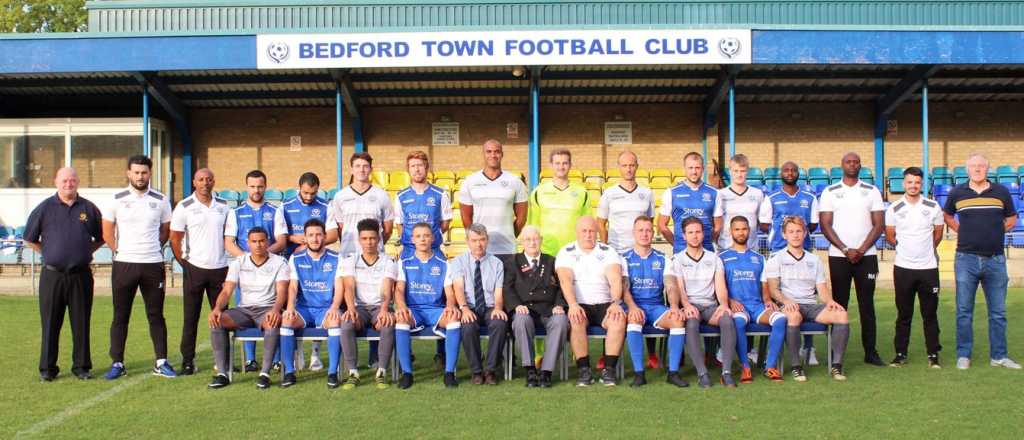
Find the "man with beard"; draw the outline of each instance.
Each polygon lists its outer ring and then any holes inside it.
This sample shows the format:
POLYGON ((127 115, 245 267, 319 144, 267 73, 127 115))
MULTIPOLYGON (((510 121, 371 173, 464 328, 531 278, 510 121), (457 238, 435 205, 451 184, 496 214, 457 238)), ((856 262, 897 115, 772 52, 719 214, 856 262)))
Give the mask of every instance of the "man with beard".
POLYGON ((684 157, 684 166, 687 179, 663 193, 658 220, 658 229, 664 238, 673 245, 673 252, 677 254, 682 252, 688 247, 681 224, 687 218, 694 217, 702 223, 703 248, 714 253, 714 244, 722 228, 723 205, 720 192, 702 181, 704 169, 704 159, 699 153, 691 152, 684 157), (670 218, 674 225, 674 230, 667 227, 670 218))

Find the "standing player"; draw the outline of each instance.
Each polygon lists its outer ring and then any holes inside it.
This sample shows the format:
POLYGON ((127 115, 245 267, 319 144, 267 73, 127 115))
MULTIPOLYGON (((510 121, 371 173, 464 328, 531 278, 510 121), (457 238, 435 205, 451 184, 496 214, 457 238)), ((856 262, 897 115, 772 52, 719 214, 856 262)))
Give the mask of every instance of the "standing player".
POLYGON ((382 227, 380 248, 382 252, 385 244, 389 239, 393 228, 394 212, 389 196, 385 190, 373 185, 370 179, 372 171, 372 157, 367 153, 355 153, 350 157, 351 183, 336 194, 330 204, 328 223, 336 223, 337 230, 328 230, 327 242, 340 241, 339 255, 343 257, 358 253, 360 248, 357 227, 359 221, 369 218, 378 220, 382 227))
MULTIPOLYGON (((718 248, 723 251, 732 247, 731 228, 724 225, 730 225, 733 218, 740 216, 744 217, 749 225, 756 225, 759 217, 758 211, 764 200, 764 193, 758 188, 747 186, 747 176, 749 169, 749 159, 744 154, 737 154, 730 159, 729 164, 731 183, 726 189, 719 191, 722 202, 723 222, 723 229, 718 239, 718 248)), ((756 232, 753 236, 755 247, 757 243, 756 232)))
MULTIPOLYGON (((782 224, 784 219, 790 216, 800 216, 808 226, 808 232, 813 231, 818 227, 819 213, 818 201, 815 195, 800 189, 798 183, 800 175, 798 165, 791 161, 787 161, 781 167, 780 174, 783 184, 782 188, 774 193, 764 198, 759 211, 760 231, 769 233, 769 248, 771 252, 777 252, 786 248, 787 243, 782 231, 782 224)), ((801 356, 807 355, 809 365, 816 366, 818 362, 813 344, 813 335, 806 335, 803 341, 803 346, 800 350, 801 356)), ((812 241, 809 232, 805 238, 804 249, 810 251, 812 247, 812 241)))
MULTIPOLYGON (((255 227, 261 227, 268 235, 268 252, 278 254, 285 250, 287 243, 288 228, 277 215, 277 207, 265 202, 264 195, 267 188, 267 177, 261 170, 253 170, 246 174, 245 181, 248 195, 246 203, 234 209, 228 216, 224 231, 224 240, 226 252, 234 258, 238 258, 250 251, 247 240, 249 230, 255 227)), ((255 359, 256 342, 246 342, 244 346, 245 372, 253 372, 258 369, 255 359)), ((240 299, 240 291, 236 291, 236 304, 240 299)), ((275 354, 275 366, 279 361, 279 354, 275 354)))
POLYGON ((197 171, 193 178, 194 193, 180 202, 173 211, 170 227, 170 241, 172 252, 183 270, 184 281, 183 290, 184 321, 180 346, 182 361, 181 375, 193 375, 196 371, 194 360, 199 318, 202 307, 204 293, 212 310, 227 273, 227 261, 224 247, 223 232, 230 210, 225 201, 213 195, 215 179, 212 170, 204 168, 197 171))
POLYGON ((658 220, 658 230, 668 242, 673 243, 673 252, 678 255, 688 247, 681 224, 686 218, 693 217, 701 221, 703 228, 702 232, 704 249, 714 252, 714 243, 722 228, 723 205, 720 192, 714 188, 701 181, 704 169, 704 159, 699 153, 691 152, 684 157, 684 166, 686 174, 686 180, 663 193, 658 220), (674 231, 667 228, 670 218, 674 224, 674 231))
POLYGON ((626 316, 621 305, 623 276, 622 261, 618 253, 606 245, 597 241, 598 229, 596 220, 589 216, 582 216, 575 227, 577 240, 563 247, 556 258, 555 265, 563 295, 568 306, 568 316, 570 323, 570 342, 578 370, 577 386, 590 386, 593 382, 588 353, 589 349, 587 333, 588 326, 601 326, 607 331, 605 350, 606 367, 602 371, 600 381, 607 386, 614 386, 618 384, 615 371, 625 335, 626 316))
POLYGON ((803 320, 812 320, 821 324, 832 325, 831 337, 833 358, 830 373, 833 379, 841 381, 846 380, 842 363, 849 335, 848 314, 843 306, 834 301, 825 278, 824 265, 816 255, 803 249, 806 226, 802 218, 794 216, 783 220, 783 232, 789 244, 785 250, 774 253, 766 263, 762 278, 767 284, 772 298, 783 305, 782 309, 787 319, 787 330, 786 337, 793 377, 797 382, 805 382, 807 378, 801 365, 801 360, 798 352, 800 325, 803 320))
POLYGON ((938 295, 940 290, 938 264, 935 249, 942 239, 944 222, 941 206, 935 201, 922 196, 923 172, 919 167, 909 167, 903 172, 905 193, 901 200, 889 206, 886 212, 886 239, 896 250, 893 272, 896 304, 898 313, 894 339, 896 355, 890 365, 897 367, 906 364, 915 297, 919 297, 929 366, 933 368, 940 368, 939 359, 939 327, 937 315, 938 295))
POLYGON ((452 275, 447 261, 432 252, 433 235, 429 224, 419 223, 413 226, 413 240, 417 250, 413 256, 401 261, 398 270, 398 278, 395 289, 395 314, 398 323, 395 327, 395 340, 398 358, 403 373, 398 388, 406 389, 412 386, 411 333, 430 327, 433 333, 445 339, 445 368, 444 383, 447 388, 454 388, 458 386, 455 373, 461 338, 460 314, 456 307, 452 286, 452 275))
POLYGON ((263 330, 264 344, 263 363, 255 385, 260 389, 269 388, 271 363, 279 341, 282 309, 287 299, 289 276, 288 262, 282 257, 269 252, 269 235, 262 227, 256 226, 248 230, 246 244, 251 251, 230 263, 225 283, 209 316, 211 344, 218 373, 213 378, 207 387, 214 389, 224 387, 230 384, 227 374, 231 355, 227 332, 238 329, 258 327, 263 330), (236 307, 228 309, 230 298, 237 285, 240 292, 236 307))
POLYGON ((721 383, 729 388, 736 386, 730 370, 736 344, 736 333, 728 302, 729 295, 726 285, 722 261, 717 255, 703 247, 706 243, 702 221, 695 217, 688 217, 680 223, 687 248, 683 251, 676 253, 672 259, 672 271, 680 288, 686 331, 691 337, 686 339, 686 351, 695 365, 698 375, 698 385, 702 388, 710 388, 711 382, 705 363, 704 351, 701 345, 700 328, 701 323, 719 327, 723 350, 721 383))
POLYGON ((575 238, 575 228, 578 218, 590 213, 590 203, 589 194, 581 185, 568 181, 568 175, 572 165, 571 152, 566 149, 556 149, 550 153, 549 160, 553 173, 553 179, 537 186, 529 197, 528 224, 544 229, 542 252, 552 255, 557 254, 560 249, 575 238))
POLYGON ((337 387, 337 368, 340 348, 338 339, 340 322, 338 310, 344 294, 335 290, 335 276, 339 263, 338 253, 325 248, 326 227, 320 219, 310 218, 304 225, 303 249, 292 255, 288 262, 289 282, 287 308, 283 315, 280 332, 281 338, 281 355, 284 365, 284 375, 281 386, 288 387, 295 384, 295 341, 294 330, 306 328, 324 328, 328 330, 328 350, 329 354, 328 387, 337 387))
MULTIPOLYGON (((304 226, 309 219, 316 219, 326 225, 327 230, 335 229, 337 225, 327 223, 328 205, 324 200, 318 197, 320 181, 317 175, 312 172, 306 172, 301 175, 298 182, 298 196, 285 201, 276 214, 275 223, 286 225, 288 230, 287 247, 284 256, 287 258, 296 253, 304 251, 306 247, 304 226)), ((312 343, 312 352, 310 360, 310 369, 314 371, 322 370, 323 366, 319 353, 320 341, 312 343)), ((302 358, 301 347, 299 347, 299 357, 302 358)), ((323 241, 323 245, 328 245, 332 242, 323 241)))
POLYGON ((878 266, 875 243, 883 231, 885 210, 880 192, 875 186, 859 180, 861 160, 858 154, 850 152, 844 155, 842 161, 843 177, 841 182, 827 188, 821 196, 820 216, 822 232, 831 244, 829 251, 829 271, 836 302, 846 309, 849 303, 851 282, 855 285, 861 326, 861 337, 865 355, 864 362, 876 366, 885 366, 877 350, 874 298, 878 266))
POLYGON ((386 367, 390 361, 394 345, 395 318, 390 309, 394 284, 397 278, 397 264, 387 255, 379 252, 380 230, 379 222, 374 219, 363 219, 357 225, 362 252, 348 257, 342 261, 338 276, 341 280, 345 298, 346 311, 342 318, 341 337, 344 359, 344 368, 348 373, 343 389, 353 389, 358 383, 356 333, 372 327, 379 333, 380 343, 374 380, 378 389, 385 389, 389 386, 386 376, 386 367))
POLYGON ((114 254, 112 271, 113 319, 110 332, 112 365, 105 378, 111 380, 127 375, 123 362, 129 322, 136 291, 140 290, 144 302, 156 358, 153 375, 176 378, 176 373, 167 360, 167 331, 163 311, 165 295, 164 286, 165 276, 162 249, 169 237, 169 226, 172 212, 168 198, 150 187, 152 161, 147 156, 130 156, 126 175, 130 184, 128 188, 118 193, 102 210, 103 239, 114 254))
POLYGON ((483 143, 484 165, 482 170, 472 174, 463 180, 458 194, 460 205, 460 213, 464 226, 476 223, 483 224, 489 231, 490 237, 487 252, 503 258, 516 252, 516 238, 527 220, 528 196, 525 184, 516 176, 503 172, 501 166, 503 155, 503 145, 496 140, 490 139, 483 143))
POLYGON ((729 294, 729 303, 737 333, 736 342, 737 353, 742 365, 741 383, 751 383, 753 378, 747 353, 748 345, 745 329, 750 322, 771 326, 764 376, 773 381, 780 382, 784 379, 777 367, 778 356, 785 341, 787 321, 785 316, 771 299, 761 279, 764 266, 764 259, 758 251, 748 248, 750 232, 748 220, 743 215, 731 218, 729 227, 733 245, 718 256, 722 260, 726 284, 729 294))
POLYGON ((668 371, 667 382, 680 387, 685 387, 689 384, 680 377, 678 371, 683 352, 685 330, 679 304, 678 286, 671 271, 671 267, 664 254, 652 248, 654 233, 653 218, 646 216, 640 216, 635 219, 633 229, 634 247, 623 255, 627 269, 624 299, 628 307, 628 321, 626 337, 633 364, 635 376, 631 386, 637 387, 646 384, 643 357, 644 346, 643 327, 649 325, 662 330, 668 330, 668 371), (666 308, 666 296, 668 304, 666 308))
POLYGON ((452 211, 451 200, 446 190, 431 184, 426 180, 429 163, 428 155, 421 151, 413 151, 407 157, 407 169, 411 179, 410 186, 398 192, 394 205, 394 222, 396 226, 402 248, 400 259, 409 258, 415 251, 411 228, 404 228, 403 225, 413 225, 421 222, 431 224, 433 234, 436 238, 433 246, 434 252, 443 257, 441 246, 444 240, 441 238, 447 233, 453 215, 452 211))
POLYGON ((486 227, 479 224, 472 224, 467 230, 466 242, 468 251, 457 257, 451 263, 453 274, 453 289, 461 316, 462 343, 470 364, 473 384, 497 385, 496 371, 503 352, 508 326, 508 317, 504 310, 504 269, 502 261, 496 257, 486 253, 488 234, 486 227), (488 350, 486 354, 486 368, 484 367, 480 345, 480 327, 486 327, 488 338, 488 350))

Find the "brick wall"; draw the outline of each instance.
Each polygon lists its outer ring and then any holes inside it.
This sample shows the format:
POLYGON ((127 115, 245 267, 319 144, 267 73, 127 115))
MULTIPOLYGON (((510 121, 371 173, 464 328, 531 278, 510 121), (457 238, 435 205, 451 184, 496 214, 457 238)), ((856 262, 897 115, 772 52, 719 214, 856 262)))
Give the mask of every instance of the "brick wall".
MULTIPOLYGON (((264 109, 193 110, 192 123, 197 166, 214 168, 220 188, 242 188, 244 174, 254 168, 263 169, 270 177, 270 187, 291 188, 301 173, 310 169, 319 174, 325 187, 335 186, 335 145, 334 110, 330 108, 280 108, 264 109), (302 151, 289 151, 289 136, 302 136, 302 151)), ((526 105, 476 106, 371 107, 363 109, 366 146, 374 157, 376 170, 404 170, 407 152, 417 149, 428 151, 435 169, 479 169, 482 162, 480 146, 487 138, 495 137, 505 145, 504 165, 508 170, 527 171, 529 124, 526 105), (444 118, 460 123, 460 146, 431 147, 431 124, 444 118), (506 123, 519 123, 517 139, 506 137, 506 123)), ((542 165, 547 167, 547 153, 555 148, 572 148, 576 169, 613 168, 622 146, 603 146, 603 124, 618 116, 633 123, 633 144, 628 147, 639 154, 642 168, 679 168, 686 151, 700 151, 700 104, 654 104, 650 105, 546 105, 542 107, 542 165)), ((786 160, 795 160, 802 166, 837 166, 844 151, 859 151, 865 167, 873 167, 873 110, 870 103, 848 104, 737 104, 736 150, 750 156, 754 167, 778 166, 786 160)), ((1024 103, 936 103, 931 106, 931 166, 961 164, 971 150, 985 151, 994 164, 1024 164, 1024 157, 1016 151, 1024 141, 1024 128, 1019 128, 1014 116, 1024 111, 1024 103)), ((920 165, 920 104, 914 102, 900 107, 892 117, 899 122, 897 134, 888 137, 886 167, 920 165)), ((345 118, 344 143, 346 157, 353 151, 351 120, 345 118)), ((718 156, 718 128, 709 131, 710 156, 718 156)), ((720 127, 723 148, 728 148, 724 127, 720 127)), ((175 165, 180 174, 180 159, 175 165)))

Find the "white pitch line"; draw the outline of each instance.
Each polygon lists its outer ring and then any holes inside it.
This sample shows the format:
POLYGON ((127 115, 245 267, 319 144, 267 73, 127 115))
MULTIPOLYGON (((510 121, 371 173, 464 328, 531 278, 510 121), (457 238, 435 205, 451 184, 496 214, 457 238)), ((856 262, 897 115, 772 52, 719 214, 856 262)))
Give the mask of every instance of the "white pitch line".
MULTIPOLYGON (((18 432, 13 439, 21 439, 39 434, 50 428, 60 425, 68 419, 84 411, 105 401, 127 389, 155 376, 153 375, 146 373, 126 379, 116 386, 90 398, 79 402, 52 416, 40 421, 28 428, 18 432)), ((204 343, 196 349, 197 354, 209 348, 209 343, 204 343)))

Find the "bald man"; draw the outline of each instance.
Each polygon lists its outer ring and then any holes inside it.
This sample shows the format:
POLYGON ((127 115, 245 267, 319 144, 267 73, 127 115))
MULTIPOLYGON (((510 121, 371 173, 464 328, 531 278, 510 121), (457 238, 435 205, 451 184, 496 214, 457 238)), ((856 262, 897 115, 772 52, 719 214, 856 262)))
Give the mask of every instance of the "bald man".
POLYGON ((79 179, 73 168, 62 168, 57 171, 54 181, 57 192, 34 208, 28 219, 23 240, 35 251, 42 254, 45 264, 40 276, 39 297, 42 337, 41 353, 39 365, 40 379, 45 382, 53 381, 59 373, 58 360, 60 334, 66 309, 70 315, 73 343, 73 357, 72 372, 79 379, 92 379, 89 334, 94 282, 90 267, 93 252, 103 245, 101 214, 95 204, 77 195, 79 179))
POLYGON ((555 268, 563 295, 568 307, 568 316, 570 324, 570 341, 578 369, 577 386, 588 386, 593 383, 593 376, 590 369, 587 330, 588 326, 600 326, 607 331, 605 347, 605 368, 601 373, 600 381, 607 386, 617 386, 617 377, 615 371, 625 336, 626 324, 626 315, 621 305, 623 290, 623 261, 618 253, 608 245, 598 242, 598 224, 594 217, 582 216, 577 220, 576 233, 577 240, 566 245, 557 253, 555 268))
POLYGON ((227 262, 223 238, 225 226, 230 209, 224 200, 212 195, 215 181, 213 172, 206 167, 196 172, 192 180, 194 193, 177 204, 172 214, 170 229, 170 243, 175 258, 182 268, 184 277, 183 290, 184 320, 180 348, 182 359, 181 375, 192 375, 197 371, 194 361, 198 325, 204 292, 211 309, 214 305, 227 275, 227 262))

